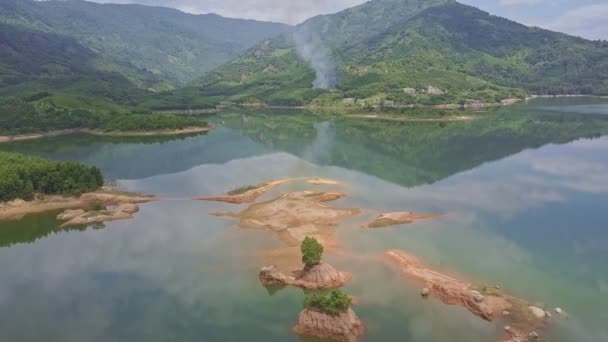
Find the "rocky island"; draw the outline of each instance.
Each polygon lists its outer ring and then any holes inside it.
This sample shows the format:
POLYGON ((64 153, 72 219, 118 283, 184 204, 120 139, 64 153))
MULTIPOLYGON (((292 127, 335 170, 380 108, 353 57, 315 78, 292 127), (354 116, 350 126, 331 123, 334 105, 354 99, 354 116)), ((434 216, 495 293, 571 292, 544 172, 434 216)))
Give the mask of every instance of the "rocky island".
POLYGON ((298 317, 298 321, 293 329, 297 334, 301 335, 333 340, 337 341, 352 342, 356 341, 362 336, 365 331, 363 323, 351 308, 352 300, 348 295, 339 290, 334 290, 327 294, 311 294, 307 295, 304 301, 304 308, 298 317))
POLYGON ((333 228, 343 220, 359 214, 361 210, 353 208, 333 208, 324 204, 344 197, 345 193, 333 192, 322 192, 298 191, 284 194, 272 200, 253 204, 239 213, 213 213, 211 215, 238 218, 240 228, 266 230, 276 232, 281 240, 291 247, 298 246, 307 236, 315 238, 326 247, 330 246, 334 243, 333 228))
POLYGON ((0 220, 18 220, 27 215, 65 209, 63 213, 59 214, 57 218, 62 221, 68 221, 62 226, 69 226, 103 222, 107 221, 132 218, 132 214, 139 210, 137 204, 151 202, 159 199, 155 196, 130 193, 112 187, 104 186, 99 190, 83 194, 79 196, 57 195, 44 195, 40 194, 34 199, 30 201, 16 200, 0 203, 0 220))
POLYGON ((316 290, 330 288, 336 288, 344 286, 351 280, 352 276, 350 273, 340 272, 330 265, 321 261, 323 251, 323 247, 315 238, 306 237, 301 246, 303 269, 292 272, 290 276, 279 271, 278 266, 267 266, 262 268, 259 275, 259 279, 264 286, 294 286, 309 290, 316 290))

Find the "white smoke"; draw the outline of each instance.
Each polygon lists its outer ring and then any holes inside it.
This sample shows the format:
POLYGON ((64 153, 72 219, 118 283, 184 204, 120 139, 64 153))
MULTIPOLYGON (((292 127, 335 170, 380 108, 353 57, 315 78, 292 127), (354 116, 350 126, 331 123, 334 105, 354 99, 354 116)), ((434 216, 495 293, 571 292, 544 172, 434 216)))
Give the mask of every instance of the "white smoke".
POLYGON ((313 83, 313 88, 324 89, 330 89, 335 88, 337 81, 334 63, 330 51, 324 43, 319 33, 314 30, 309 28, 309 25, 303 25, 296 30, 293 35, 294 42, 296 46, 296 50, 299 56, 315 70, 316 77, 313 83))

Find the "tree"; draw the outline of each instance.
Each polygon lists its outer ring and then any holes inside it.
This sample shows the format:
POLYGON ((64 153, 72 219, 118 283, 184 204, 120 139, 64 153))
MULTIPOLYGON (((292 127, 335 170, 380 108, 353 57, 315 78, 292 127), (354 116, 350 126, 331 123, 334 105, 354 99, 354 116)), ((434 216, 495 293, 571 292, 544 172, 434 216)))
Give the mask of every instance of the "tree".
POLYGON ((314 238, 306 237, 301 244, 302 261, 305 265, 305 269, 309 269, 317 265, 321 262, 322 255, 324 250, 323 246, 314 238))
POLYGON ((333 315, 337 315, 348 310, 352 303, 352 298, 342 291, 338 289, 334 289, 328 294, 310 294, 306 295, 304 302, 304 308, 313 308, 321 311, 325 313, 333 315))

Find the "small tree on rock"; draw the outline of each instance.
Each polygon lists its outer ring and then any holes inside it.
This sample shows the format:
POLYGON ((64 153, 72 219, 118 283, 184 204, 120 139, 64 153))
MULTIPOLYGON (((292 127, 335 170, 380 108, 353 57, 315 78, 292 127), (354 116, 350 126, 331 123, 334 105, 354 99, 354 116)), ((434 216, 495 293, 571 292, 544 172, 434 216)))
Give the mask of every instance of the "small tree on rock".
POLYGON ((322 245, 314 238, 306 237, 303 241, 301 245, 302 261, 304 264, 306 269, 309 269, 321 263, 322 256, 324 249, 322 245))

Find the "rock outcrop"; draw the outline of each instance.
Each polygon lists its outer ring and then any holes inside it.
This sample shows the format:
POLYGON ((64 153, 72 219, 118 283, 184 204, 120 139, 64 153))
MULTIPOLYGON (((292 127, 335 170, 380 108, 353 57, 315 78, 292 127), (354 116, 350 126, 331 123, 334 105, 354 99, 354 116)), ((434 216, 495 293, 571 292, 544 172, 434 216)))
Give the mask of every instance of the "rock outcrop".
POLYGON ((446 214, 437 213, 421 214, 417 214, 410 212, 393 212, 391 213, 385 213, 381 214, 372 221, 364 225, 364 227, 369 228, 379 228, 397 225, 405 224, 409 224, 413 223, 417 221, 435 218, 438 217, 443 216, 446 214))
POLYGON ((352 342, 357 341, 359 337, 363 335, 364 331, 364 326, 353 310, 349 308, 348 310, 337 315, 332 315, 310 308, 302 311, 299 315, 297 324, 294 326, 294 330, 297 334, 301 335, 346 342, 352 342))
POLYGON ((101 223, 109 221, 122 220, 133 218, 133 214, 139 211, 139 207, 133 203, 123 203, 107 210, 93 211, 87 212, 81 209, 77 210, 67 210, 57 216, 57 220, 66 221, 61 227, 86 225, 96 223, 101 223))
POLYGON ((359 209, 332 208, 324 204, 344 197, 344 193, 334 192, 322 192, 300 191, 287 193, 272 200, 253 204, 239 213, 212 213, 212 215, 238 218, 240 228, 266 230, 276 232, 281 240, 290 246, 299 246, 306 236, 315 238, 326 247, 333 244, 333 227, 343 220, 359 214, 359 209))
POLYGON ((350 273, 340 272, 330 265, 325 263, 321 263, 308 270, 302 270, 294 272, 293 275, 287 275, 279 271, 278 266, 271 266, 263 267, 259 274, 259 279, 264 286, 294 286, 310 290, 315 290, 341 287, 345 285, 350 281, 352 277, 350 273))

